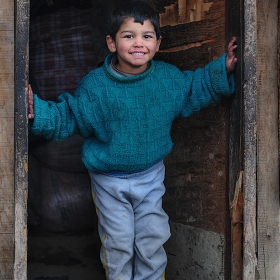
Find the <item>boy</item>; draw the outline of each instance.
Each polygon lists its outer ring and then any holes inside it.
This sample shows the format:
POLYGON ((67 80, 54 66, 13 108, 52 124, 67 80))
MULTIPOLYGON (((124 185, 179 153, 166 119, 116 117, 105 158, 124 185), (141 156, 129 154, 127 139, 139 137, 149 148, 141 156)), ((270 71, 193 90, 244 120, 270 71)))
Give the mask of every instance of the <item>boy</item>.
POLYGON ((140 1, 128 1, 115 10, 112 15, 109 34, 106 38, 108 47, 111 52, 106 58, 103 66, 92 71, 82 79, 74 95, 67 93, 60 95, 57 103, 42 101, 35 94, 33 103, 33 93, 29 86, 29 110, 30 128, 32 132, 57 141, 74 134, 79 133, 85 138, 82 159, 90 174, 92 182, 92 192, 98 215, 98 227, 102 245, 100 255, 108 280, 156 280, 163 279, 167 260, 163 247, 170 235, 168 221, 168 217, 162 209, 162 197, 165 191, 163 158, 170 152, 172 146, 170 131, 173 120, 177 117, 186 117, 211 103, 219 101, 222 95, 228 96, 234 92, 233 72, 236 66, 237 60, 235 56, 236 38, 232 39, 228 46, 228 52, 219 59, 208 64, 205 68, 194 71, 179 71, 175 66, 162 62, 157 62, 152 59, 159 48, 161 41, 159 26, 159 16, 151 7, 140 1))

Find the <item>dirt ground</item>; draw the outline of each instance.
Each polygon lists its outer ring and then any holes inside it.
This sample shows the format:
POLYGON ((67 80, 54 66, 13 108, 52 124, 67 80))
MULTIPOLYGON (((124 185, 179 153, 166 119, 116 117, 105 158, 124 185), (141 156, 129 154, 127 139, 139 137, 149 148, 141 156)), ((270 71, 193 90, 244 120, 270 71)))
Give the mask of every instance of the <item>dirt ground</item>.
POLYGON ((46 235, 40 234, 29 234, 28 239, 28 280, 106 280, 105 273, 99 258, 100 243, 95 231, 89 231, 87 232, 83 232, 68 234, 50 234, 46 235))

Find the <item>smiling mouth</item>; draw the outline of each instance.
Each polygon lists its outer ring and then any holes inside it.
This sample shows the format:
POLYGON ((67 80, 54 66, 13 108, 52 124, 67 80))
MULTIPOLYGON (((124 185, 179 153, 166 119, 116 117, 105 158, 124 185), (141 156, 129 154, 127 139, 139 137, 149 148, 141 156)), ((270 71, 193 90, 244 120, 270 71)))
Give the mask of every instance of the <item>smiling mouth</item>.
POLYGON ((136 52, 131 54, 134 56, 143 56, 146 54, 142 52, 136 52))

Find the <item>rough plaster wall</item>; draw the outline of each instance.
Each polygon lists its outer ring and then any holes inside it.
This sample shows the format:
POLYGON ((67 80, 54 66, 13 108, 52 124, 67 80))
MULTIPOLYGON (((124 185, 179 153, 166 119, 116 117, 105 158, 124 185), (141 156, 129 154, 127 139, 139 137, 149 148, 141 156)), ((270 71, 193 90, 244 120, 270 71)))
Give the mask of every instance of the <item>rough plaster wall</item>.
POLYGON ((204 280, 218 279, 220 280, 224 279, 224 236, 216 233, 172 222, 170 223, 172 234, 170 240, 166 243, 165 248, 167 253, 169 265, 166 272, 167 279, 172 280, 193 280, 197 279, 204 280))

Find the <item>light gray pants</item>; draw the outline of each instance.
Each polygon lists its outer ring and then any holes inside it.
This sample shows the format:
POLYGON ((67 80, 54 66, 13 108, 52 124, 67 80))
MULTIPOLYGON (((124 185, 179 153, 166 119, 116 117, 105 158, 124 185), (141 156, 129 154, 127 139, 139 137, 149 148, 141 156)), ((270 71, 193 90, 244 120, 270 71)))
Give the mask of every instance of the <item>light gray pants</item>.
POLYGON ((126 175, 114 175, 102 174, 90 172, 92 183, 92 192, 98 216, 98 229, 102 244, 100 255, 108 280, 160 280, 165 279, 164 273, 167 261, 166 253, 163 248, 163 244, 167 241, 170 236, 170 232, 167 215, 162 208, 162 197, 165 191, 163 183, 165 172, 163 161, 161 161, 145 171, 126 175))

